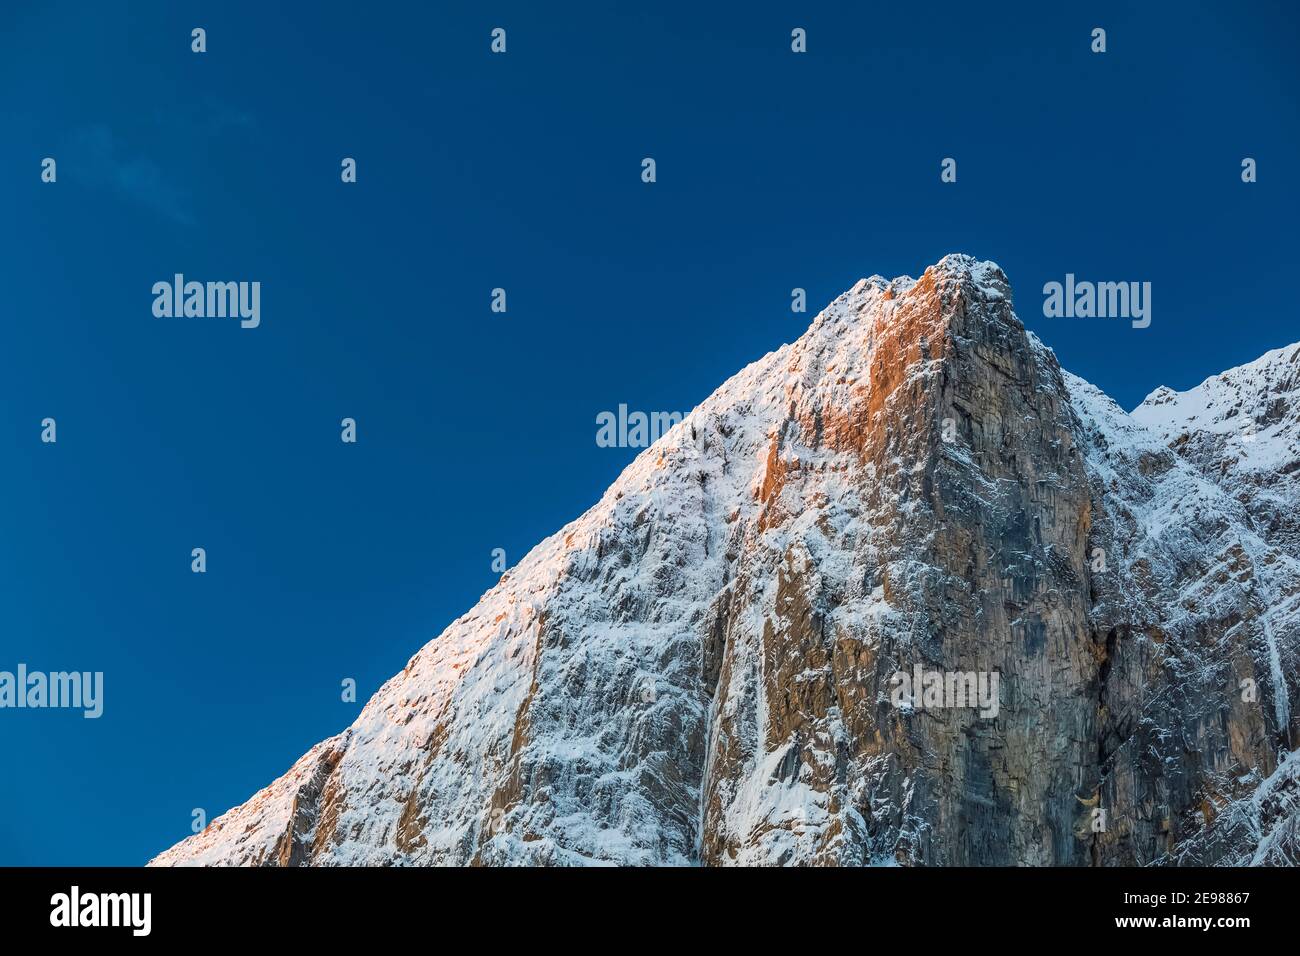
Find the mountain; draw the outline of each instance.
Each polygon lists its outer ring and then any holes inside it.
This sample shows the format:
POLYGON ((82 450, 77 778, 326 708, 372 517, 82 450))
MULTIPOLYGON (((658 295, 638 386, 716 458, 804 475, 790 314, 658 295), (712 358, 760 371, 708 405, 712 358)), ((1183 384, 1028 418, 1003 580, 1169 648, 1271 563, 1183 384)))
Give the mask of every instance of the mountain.
POLYGON ((1197 387, 1181 394, 1161 386, 1132 413, 1134 419, 1158 432, 1173 449, 1201 472, 1237 497, 1253 518, 1257 531, 1295 557, 1300 557, 1300 415, 1300 343, 1269 352, 1256 361, 1210 378, 1197 387))
POLYGON ((550 864, 1054 865, 1292 863, 1300 862, 1300 763, 1294 757, 1300 699, 1300 557, 1293 548, 1299 407, 1276 390, 1295 387, 1295 345, 1183 395, 1158 391, 1131 416, 1091 385, 1069 374, 1013 314, 1009 281, 995 264, 950 255, 917 278, 866 278, 828 305, 802 337, 741 371, 633 462, 592 509, 538 546, 374 695, 350 729, 313 747, 279 780, 152 861, 153 865, 550 864), (1248 454, 1239 454, 1223 422, 1250 414, 1259 426, 1248 454))

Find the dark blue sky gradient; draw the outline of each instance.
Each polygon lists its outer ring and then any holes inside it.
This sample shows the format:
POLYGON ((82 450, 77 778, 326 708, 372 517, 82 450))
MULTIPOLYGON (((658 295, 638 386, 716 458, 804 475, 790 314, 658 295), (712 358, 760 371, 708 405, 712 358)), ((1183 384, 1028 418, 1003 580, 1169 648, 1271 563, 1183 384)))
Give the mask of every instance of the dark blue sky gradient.
POLYGON ((505 547, 510 562, 593 503, 636 452, 595 446, 595 415, 604 409, 689 410, 740 367, 799 335, 815 311, 862 276, 914 274, 953 250, 998 261, 1014 284, 1019 315, 1075 371, 1131 407, 1159 383, 1180 388, 1297 339, 1297 16, 1294 3, 738 4, 349 4, 159 2, 4 4, 0 14, 0 206, 3 216, 3 321, 0 325, 0 436, 5 492, 0 514, 0 669, 104 670, 105 715, 95 722, 68 711, 0 711, 0 864, 137 864, 188 834, 193 807, 218 815, 282 773, 311 744, 348 726, 370 694, 494 582, 490 550, 505 547), (150 286, 178 271, 193 279, 261 281, 262 325, 152 317, 150 286), (1069 271, 1084 279, 1152 281, 1153 323, 1041 317, 1042 284, 1069 271), (509 53, 489 54, 491 27, 508 29, 509 53), (339 442, 341 417, 359 420, 359 444, 339 442), (191 27, 207 27, 209 53, 190 53, 191 27), (339 182, 341 157, 358 159, 359 183, 339 182), (808 289, 809 314, 790 314, 793 286, 808 289), (1108 29, 1108 53, 1089 53, 1091 27, 1108 29), (789 52, 793 26, 808 29, 809 54, 789 52), (38 441, 43 417, 58 419, 58 445, 38 441), (508 289, 508 314, 488 311, 494 286, 508 289), (39 182, 42 157, 58 159, 58 183, 39 182), (958 183, 939 182, 942 157, 958 159, 958 183), (1240 182, 1242 157, 1258 159, 1259 183, 1240 182), (208 574, 189 572, 194 546, 208 549, 208 574), (341 703, 339 681, 356 677, 360 701, 341 703), (643 156, 658 160, 658 183, 639 181, 643 156))

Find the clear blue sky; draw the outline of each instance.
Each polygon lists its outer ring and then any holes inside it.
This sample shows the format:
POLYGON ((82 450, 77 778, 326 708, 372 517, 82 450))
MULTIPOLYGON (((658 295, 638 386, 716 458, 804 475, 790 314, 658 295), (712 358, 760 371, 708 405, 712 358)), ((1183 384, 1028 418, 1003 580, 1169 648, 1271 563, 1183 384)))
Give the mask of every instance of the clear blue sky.
POLYGON ((595 415, 604 409, 689 410, 738 368, 798 335, 818 308, 866 274, 915 274, 952 250, 999 261, 1015 285, 1019 313, 1069 367, 1131 407, 1159 383, 1181 388, 1300 337, 1296 314, 1297 13, 1292 2, 1092 4, 608 4, 316 4, 141 2, 5 4, 0 13, 0 198, 4 299, 0 338, 0 447, 5 461, 0 526, 0 667, 105 672, 105 715, 95 722, 70 711, 0 711, 0 864, 136 864, 188 834, 193 807, 218 815, 282 773, 311 744, 346 727, 372 692, 492 584, 491 549, 505 548, 510 562, 596 500, 636 451, 596 447, 595 415), (178 271, 196 279, 261 281, 262 326, 153 317, 151 286, 178 271), (1042 285, 1070 271, 1083 278, 1153 282, 1153 323, 1042 317, 1042 285), (809 314, 790 314, 793 286, 808 289, 809 314), (358 444, 338 440, 342 416, 358 419, 358 444), (488 52, 492 27, 508 29, 508 53, 488 52), (358 159, 359 183, 340 183, 342 157, 358 159), (1108 29, 1108 53, 1088 51, 1093 26, 1108 29), (1240 182, 1242 157, 1258 159, 1259 183, 1240 182), (808 29, 808 54, 789 52, 794 26, 808 29), (190 573, 191 548, 207 548, 208 573, 190 573), (958 159, 958 183, 940 183, 940 160, 958 159), (192 27, 207 28, 208 53, 190 53, 192 27), (58 183, 39 182, 43 157, 57 158, 58 183), (39 442, 44 417, 58 420, 57 445, 39 442), (508 289, 508 313, 488 310, 496 286, 508 289), (340 680, 357 679, 359 702, 340 701, 340 680), (640 182, 644 156, 657 159, 658 183, 640 182))

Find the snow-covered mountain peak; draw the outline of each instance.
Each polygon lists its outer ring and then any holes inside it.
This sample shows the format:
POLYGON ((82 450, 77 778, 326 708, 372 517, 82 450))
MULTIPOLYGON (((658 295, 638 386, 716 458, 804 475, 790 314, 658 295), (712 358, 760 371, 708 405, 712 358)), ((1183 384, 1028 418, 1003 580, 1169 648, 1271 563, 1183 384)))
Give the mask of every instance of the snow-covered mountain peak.
POLYGON ((312 748, 285 776, 154 860, 154 864, 1102 864, 1286 859, 1300 797, 1289 749, 1300 690, 1300 560, 1281 551, 1256 513, 1150 427, 1074 376, 1014 316, 1008 279, 995 264, 953 254, 913 278, 865 278, 826 306, 800 338, 745 367, 633 461, 592 508, 545 540, 380 688, 347 731, 312 748), (963 707, 895 705, 890 681, 915 667, 942 673, 1000 675, 998 706, 982 716, 963 707), (1110 827, 1098 833, 1087 808, 1105 807, 1110 827), (1243 679, 1258 686, 1249 702, 1237 689, 1243 679))
POLYGON ((991 261, 982 261, 963 254, 949 254, 923 272, 919 280, 906 275, 889 279, 877 273, 860 280, 840 298, 868 302, 878 298, 890 300, 913 291, 919 285, 931 284, 943 287, 964 286, 988 299, 1010 298, 1010 283, 1000 267, 991 261))
POLYGON ((1152 431, 1178 455, 1228 491, 1248 510, 1252 526, 1293 555, 1300 558, 1300 342, 1264 354, 1259 359, 1210 377, 1192 389, 1180 393, 1162 386, 1132 412, 1132 419, 1152 431))
POLYGON ((1134 418, 1145 424, 1168 431, 1179 427, 1220 432, 1240 432, 1252 423, 1258 428, 1267 427, 1289 417, 1293 419, 1300 404, 1300 342, 1265 353, 1258 359, 1210 377, 1194 388, 1180 393, 1163 385, 1153 391, 1132 413, 1134 418))

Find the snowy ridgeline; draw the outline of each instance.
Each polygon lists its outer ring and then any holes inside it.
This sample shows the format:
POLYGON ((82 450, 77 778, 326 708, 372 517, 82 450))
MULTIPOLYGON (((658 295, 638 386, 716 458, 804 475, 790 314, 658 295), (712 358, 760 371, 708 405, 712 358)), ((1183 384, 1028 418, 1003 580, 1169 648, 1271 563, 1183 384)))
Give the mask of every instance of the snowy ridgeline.
POLYGON ((153 865, 446 864, 838 864, 1295 862, 1297 805, 1293 718, 1300 633, 1300 560, 1285 517, 1297 509, 1297 345, 1180 394, 1159 389, 1131 415, 1071 374, 1013 316, 1008 280, 994 264, 950 255, 917 279, 865 278, 825 309, 800 339, 746 367, 636 459, 591 510, 540 544, 376 693, 350 729, 314 747, 283 777, 154 860, 153 865), (893 706, 887 681, 894 671, 923 664, 1001 674, 1001 705, 973 715, 893 706), (1087 832, 1098 807, 1110 814, 1104 831, 1087 832))

